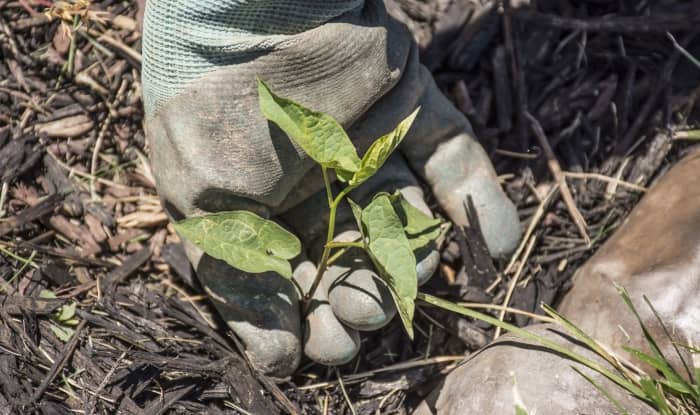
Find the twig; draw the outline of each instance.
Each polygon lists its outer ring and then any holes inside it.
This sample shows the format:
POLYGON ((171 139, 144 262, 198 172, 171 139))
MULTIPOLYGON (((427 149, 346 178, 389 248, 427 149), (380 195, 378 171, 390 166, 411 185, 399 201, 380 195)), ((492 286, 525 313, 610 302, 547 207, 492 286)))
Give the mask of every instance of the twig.
POLYGON ((112 118, 110 114, 108 113, 103 125, 98 134, 91 159, 90 169, 90 173, 92 177, 90 179, 90 189, 91 199, 98 202, 99 198, 97 195, 95 187, 96 175, 98 160, 98 156, 101 149, 105 134, 107 130, 111 123, 112 118))
POLYGON ((194 298, 185 292, 185 290, 179 287, 170 281, 162 277, 161 282, 163 283, 177 292, 183 297, 182 300, 187 301, 205 322, 209 327, 213 329, 217 327, 215 323, 209 319, 205 312, 197 305, 194 298))
POLYGON ((670 39, 676 49, 692 63, 697 67, 700 68, 700 61, 697 59, 691 54, 681 45, 677 42, 675 38, 670 32, 666 32, 667 37, 670 39))
MULTIPOLYGON (((617 182, 609 182, 605 190, 605 200, 609 200, 613 197, 617 190, 618 184, 617 182)), ((620 179, 628 164, 630 159, 629 157, 625 157, 622 161, 618 167, 615 175, 615 179, 620 179)))
POLYGON ((389 393, 384 396, 383 397, 379 403, 375 413, 377 415, 381 415, 382 413, 381 408, 382 410, 383 405, 387 402, 389 398, 402 389, 400 388, 393 388, 389 393))
POLYGON ((558 190, 560 186, 554 185, 539 205, 532 217, 529 223, 528 228, 523 236, 519 245, 515 252, 513 254, 508 264, 503 273, 506 274, 510 273, 513 266, 525 247, 526 243, 534 231, 544 213, 549 202, 558 190))
POLYGON ((64 366, 76 347, 80 336, 79 336, 86 323, 86 320, 82 320, 75 330, 75 331, 58 358, 54 362, 46 376, 31 398, 31 402, 36 403, 41 397, 58 373, 64 366))
MULTIPOLYGON (((95 391, 93 397, 97 398, 106 385, 112 377, 121 362, 126 356, 131 349, 124 351, 117 359, 114 363, 109 371, 102 380, 95 391)), ((89 410, 85 412, 90 415, 94 412, 96 403, 91 398, 89 405, 89 410)))
MULTIPOLYGON (((530 238, 526 249, 515 274, 512 278, 500 311, 498 319, 504 321, 506 310, 508 306, 515 288, 515 287, 531 253, 537 238, 533 234, 530 238)), ((500 336, 501 331, 501 327, 496 327, 494 334, 494 340, 500 336)))
POLYGON ((224 400, 224 405, 236 410, 244 415, 254 415, 234 403, 229 400, 224 400))
POLYGON ((628 188, 643 193, 647 191, 646 187, 638 185, 616 178, 611 177, 598 173, 585 173, 571 172, 565 171, 563 173, 565 177, 577 179, 592 179, 612 183, 619 186, 628 188))
POLYGON ((513 158, 529 160, 535 160, 537 159, 542 155, 537 152, 533 154, 511 151, 503 149, 496 148, 494 152, 499 155, 513 158))
POLYGON ((563 199, 572 218, 586 244, 590 247, 591 241, 587 231, 587 225, 583 217, 577 208, 559 163, 551 147, 539 122, 527 111, 523 114, 531 122, 531 128, 544 152, 550 170, 559 186, 563 199))
POLYGON ((132 48, 120 41, 116 39, 105 33, 101 33, 96 30, 92 29, 86 30, 83 26, 79 30, 87 32, 90 35, 96 37, 98 41, 103 41, 127 57, 133 59, 136 63, 140 64, 142 60, 141 54, 136 51, 132 48))
POLYGON ((504 310, 508 313, 514 314, 521 315, 528 317, 539 322, 548 323, 553 323, 557 321, 552 318, 546 316, 540 315, 515 308, 509 307, 505 307, 501 305, 495 304, 479 303, 461 302, 456 303, 463 307, 476 309, 499 310, 504 310))
POLYGON ((68 171, 70 175, 74 174, 75 175, 87 179, 94 179, 98 182, 106 185, 115 187, 120 189, 129 190, 133 189, 129 186, 124 185, 105 179, 86 173, 79 171, 64 163, 52 152, 47 148, 46 151, 61 167, 68 171))
POLYGON ((520 49, 517 46, 518 39, 513 36, 512 20, 513 12, 511 5, 511 0, 502 1, 503 15, 503 24, 505 35, 505 48, 509 56, 511 77, 511 81, 513 85, 514 97, 517 109, 516 113, 516 132, 521 151, 526 151, 529 146, 529 139, 526 133, 526 128, 523 114, 527 109, 528 105, 526 84, 525 77, 520 64, 521 60, 519 53, 520 49))
POLYGON ((338 380, 338 384, 340 388, 344 398, 350 410, 353 415, 357 415, 353 405, 352 401, 351 401, 343 382, 342 377, 336 366, 335 368, 335 372, 338 380))
MULTIPOLYGON (((658 100, 662 95, 663 91, 669 86, 672 79, 672 75, 680 57, 681 53, 676 49, 667 60, 661 72, 650 93, 647 94, 647 98, 641 108, 637 113, 637 116, 631 125, 625 133, 621 141, 620 139, 615 149, 615 155, 621 155, 629 152, 630 145, 637 139, 642 128, 648 121, 651 114, 658 100)), ((700 29, 696 29, 684 36, 680 43, 686 46, 700 33, 700 29)), ((665 31, 669 30, 669 27, 664 27, 665 31)))
MULTIPOLYGON (((402 362, 382 368, 358 373, 344 377, 344 382, 353 382, 377 375, 382 373, 405 370, 425 366, 444 363, 449 363, 463 360, 466 356, 439 356, 434 358, 402 362)), ((302 391, 331 387, 337 385, 338 381, 328 381, 299 387, 297 390, 302 391)))
POLYGON ((6 211, 4 207, 6 199, 7 192, 8 190, 8 184, 7 182, 3 182, 0 191, 0 218, 1 218, 5 215, 6 211))
POLYGON ((529 9, 519 11, 513 14, 516 19, 538 23, 538 24, 561 29, 578 30, 592 32, 635 33, 661 33, 669 31, 683 31, 695 28, 700 22, 700 12, 693 15, 676 15, 670 14, 653 17, 640 16, 582 19, 562 17, 535 11, 529 9))

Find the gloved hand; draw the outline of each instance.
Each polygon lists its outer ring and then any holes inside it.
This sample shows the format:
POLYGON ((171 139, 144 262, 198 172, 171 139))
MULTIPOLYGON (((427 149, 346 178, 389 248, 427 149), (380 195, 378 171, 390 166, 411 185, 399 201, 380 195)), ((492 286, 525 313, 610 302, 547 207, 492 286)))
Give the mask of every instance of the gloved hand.
MULTIPOLYGON (((256 77, 266 81, 275 92, 315 110, 329 113, 345 127, 362 155, 373 139, 389 132, 419 105, 422 109, 399 150, 376 175, 350 196, 364 206, 378 190, 400 190, 415 207, 430 213, 414 173, 429 185, 436 199, 454 222, 466 225, 465 200, 471 194, 487 244, 494 257, 513 251, 521 231, 515 209, 500 188, 487 156, 475 139, 467 121, 438 90, 429 72, 418 63, 417 51, 406 28, 389 18, 381 0, 148 0, 145 17, 143 43, 143 86, 146 116, 146 132, 151 150, 151 160, 164 207, 173 220, 212 212, 247 209, 266 217, 274 217, 301 237, 308 259, 300 262, 293 274, 302 287, 309 289, 326 227, 327 209, 320 169, 280 131, 264 119, 258 108, 256 77)), ((292 283, 274 274, 247 275, 187 245, 188 255, 202 284, 223 318, 242 340, 253 363, 267 373, 285 377, 299 365, 302 349, 299 298, 292 283)), ((318 305, 308 317, 303 340, 303 351, 316 362, 335 365, 350 361, 360 348, 358 330, 374 330, 388 323, 395 313, 391 297, 366 258, 355 255, 329 268, 315 296, 318 305)), ((427 280, 438 265, 438 256, 432 247, 417 254, 419 280, 427 280)), ((339 239, 355 238, 352 216, 340 211, 339 216, 339 239)))

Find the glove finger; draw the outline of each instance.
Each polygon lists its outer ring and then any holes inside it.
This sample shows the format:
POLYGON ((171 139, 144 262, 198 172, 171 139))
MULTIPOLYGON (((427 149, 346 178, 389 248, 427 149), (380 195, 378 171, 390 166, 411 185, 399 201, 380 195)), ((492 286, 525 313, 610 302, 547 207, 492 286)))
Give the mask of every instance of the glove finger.
MULTIPOLYGON (((372 263, 365 253, 354 248, 329 267, 324 277, 328 284, 328 297, 333 311, 338 318, 349 326, 362 331, 376 330, 386 325, 395 315, 396 311, 391 293, 381 279, 374 270, 372 263)), ((339 241, 350 241, 357 240, 362 235, 357 231, 351 230, 340 233, 335 239, 339 241)))
MULTIPOLYGON (((417 264, 416 269, 417 273, 418 285, 420 286, 424 284, 433 276, 439 265, 440 257, 435 241, 431 243, 415 252, 414 252, 417 264)), ((409 203, 426 214, 432 217, 432 213, 424 200, 423 191, 416 185, 412 185, 401 188, 400 192, 409 203)))
POLYGON ((469 134, 464 133, 456 136, 441 145, 426 164, 425 171, 432 179, 433 192, 440 203, 448 213, 453 221, 459 225, 476 225, 467 218, 466 209, 468 198, 472 199, 482 233, 487 246, 492 256, 501 257, 509 254, 515 249, 519 241, 521 228, 518 214, 515 207, 502 190, 490 161, 482 148, 469 134))
POLYGON ((250 275, 235 269, 224 262, 213 258, 200 252, 200 259, 193 262, 199 280, 221 317, 243 342, 246 348, 246 352, 254 366, 267 374, 279 377, 289 376, 297 369, 301 358, 301 331, 298 295, 292 283, 273 272, 250 275))
MULTIPOLYGON (((361 331, 370 331, 379 329, 388 324, 397 313, 394 301, 388 288, 376 272, 370 259, 365 253, 359 250, 351 250, 328 268, 324 278, 328 285, 328 298, 332 309, 335 316, 348 326, 361 331)), ((428 248, 420 252, 423 256, 416 267, 419 271, 430 268, 430 272, 420 272, 418 284, 424 283, 434 271, 436 266, 429 265, 438 263, 439 256, 435 250, 428 248)), ((351 230, 340 233, 334 240, 341 241, 350 241, 357 240, 362 235, 357 231, 351 230)))
MULTIPOLYGON (((306 322, 304 337, 304 354, 315 362, 326 365, 341 365, 347 363, 357 355, 360 345, 360 337, 357 331, 342 324, 335 316, 328 302, 328 293, 326 285, 323 280, 316 290, 310 304, 306 322)), ((304 261, 294 270, 294 277, 304 292, 308 292, 314 280, 317 269, 310 261, 304 261)))
POLYGON ((465 206, 469 195, 473 199, 484 238, 493 257, 505 256, 516 248, 520 237, 520 224, 516 209, 499 186, 496 174, 487 155, 475 138, 468 121, 439 90, 428 70, 419 63, 416 51, 412 49, 399 82, 370 108, 350 129, 350 137, 377 137, 385 134, 419 106, 421 110, 400 147, 401 152, 415 172, 431 186, 433 193, 452 221, 459 225, 468 225, 465 206))

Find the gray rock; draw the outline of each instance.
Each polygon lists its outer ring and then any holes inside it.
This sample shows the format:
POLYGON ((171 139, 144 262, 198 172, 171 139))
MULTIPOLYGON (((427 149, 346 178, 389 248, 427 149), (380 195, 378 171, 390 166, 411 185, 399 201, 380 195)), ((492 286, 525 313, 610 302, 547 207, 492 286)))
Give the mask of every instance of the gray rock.
MULTIPOLYGON (((525 341, 514 335, 507 334, 485 348, 471 355, 466 362, 450 373, 440 387, 436 388, 416 410, 413 415, 452 415, 475 414, 492 415, 515 414, 516 390, 530 414, 543 415, 606 415, 618 413, 612 403, 590 383, 572 369, 572 365, 592 378, 631 413, 638 415, 655 414, 653 410, 604 377, 589 369, 529 341, 525 341)), ((605 363, 593 353, 573 342, 554 325, 538 325, 527 328, 532 332, 556 342, 601 364, 605 363)))
MULTIPOLYGON (((660 315, 673 339, 680 344, 700 344, 700 228, 700 152, 695 152, 678 163, 651 188, 618 230, 574 276, 573 287, 560 306, 560 312, 596 339, 613 348, 635 363, 640 364, 633 356, 622 352, 622 346, 634 347, 649 353, 643 333, 637 321, 616 290, 614 283, 626 289, 646 325, 666 356, 673 362, 680 373, 687 373, 671 341, 644 300, 645 295, 660 315)), ((686 363, 691 361, 684 348, 679 348, 686 363)))

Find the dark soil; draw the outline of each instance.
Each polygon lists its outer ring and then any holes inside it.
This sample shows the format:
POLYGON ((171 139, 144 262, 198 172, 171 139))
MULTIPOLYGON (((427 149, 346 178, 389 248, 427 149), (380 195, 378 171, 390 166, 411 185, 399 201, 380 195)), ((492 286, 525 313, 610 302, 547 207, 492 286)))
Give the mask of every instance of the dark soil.
MULTIPOLYGON (((494 339, 494 327, 419 305, 414 342, 405 336, 398 321, 364 338, 361 354, 353 362, 336 370, 306 362, 294 378, 273 380, 256 372, 247 362, 236 339, 212 313, 205 296, 192 287, 192 272, 177 238, 161 209, 145 153, 140 77, 140 33, 137 2, 105 0, 92 5, 87 15, 78 7, 50 20, 42 13, 52 3, 47 0, 0 1, 0 414, 124 413, 129 414, 193 413, 351 413, 338 382, 339 375, 357 414, 408 413, 461 358, 494 339)), ((484 14, 477 33, 458 24, 439 36, 422 35, 423 56, 441 88, 472 121, 476 133, 492 156, 509 195, 517 203, 526 233, 523 248, 513 259, 491 260, 485 252, 476 221, 469 229, 452 229, 442 251, 443 264, 426 291, 462 303, 507 305, 538 314, 539 303, 557 304, 574 272, 619 225, 648 186, 694 144, 678 138, 678 131, 694 127, 699 115, 700 72, 671 40, 700 57, 700 4, 696 1, 550 1, 484 14), (574 204, 564 203, 568 187, 574 204)), ((404 0, 405 10, 425 33, 439 26, 416 0, 404 0)), ((528 317, 504 317, 521 325, 529 324, 528 317)))

